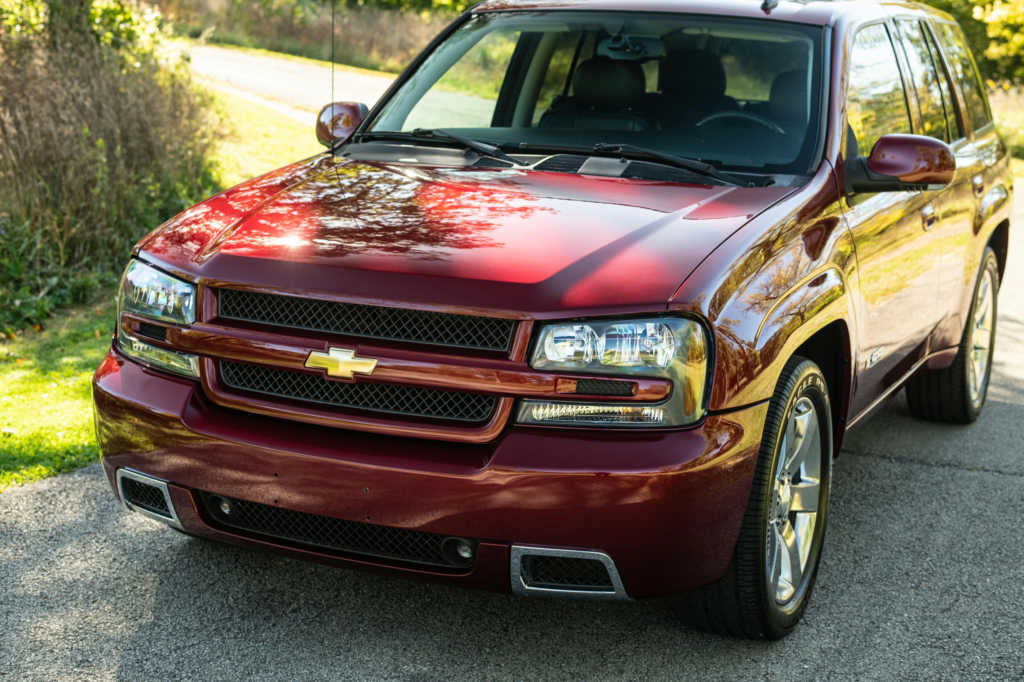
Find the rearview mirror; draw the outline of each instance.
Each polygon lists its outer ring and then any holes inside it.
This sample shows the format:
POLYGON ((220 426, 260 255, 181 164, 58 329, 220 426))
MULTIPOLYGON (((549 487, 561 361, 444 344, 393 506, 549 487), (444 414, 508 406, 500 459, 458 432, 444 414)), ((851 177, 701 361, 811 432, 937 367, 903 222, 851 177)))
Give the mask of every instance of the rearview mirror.
POLYGON ((920 191, 940 189, 948 185, 954 178, 956 167, 955 157, 947 144, 935 138, 906 134, 889 134, 880 138, 866 159, 862 157, 848 166, 846 183, 851 192, 875 192, 920 191))
POLYGON ((319 142, 325 146, 330 147, 350 137, 366 117, 368 113, 368 109, 366 105, 354 102, 334 102, 324 107, 319 114, 316 126, 316 132, 319 142))

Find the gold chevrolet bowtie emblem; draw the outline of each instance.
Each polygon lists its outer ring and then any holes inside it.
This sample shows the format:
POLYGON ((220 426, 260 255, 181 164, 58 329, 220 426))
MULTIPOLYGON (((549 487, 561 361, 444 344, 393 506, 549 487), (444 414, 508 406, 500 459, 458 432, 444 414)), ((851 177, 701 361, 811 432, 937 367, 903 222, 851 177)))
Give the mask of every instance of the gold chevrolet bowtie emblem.
POLYGON ((331 347, 327 353, 312 351, 307 358, 305 366, 312 369, 324 369, 329 376, 334 377, 352 379, 356 373, 368 375, 373 372, 377 364, 377 359, 356 358, 354 350, 331 347))

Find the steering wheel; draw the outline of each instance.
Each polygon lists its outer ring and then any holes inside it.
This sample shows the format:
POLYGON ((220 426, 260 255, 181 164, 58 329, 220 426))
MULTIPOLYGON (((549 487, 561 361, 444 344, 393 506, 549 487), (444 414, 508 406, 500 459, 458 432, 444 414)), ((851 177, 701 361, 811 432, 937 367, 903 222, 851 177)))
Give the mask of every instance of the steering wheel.
POLYGON ((715 113, 708 116, 699 121, 696 126, 701 127, 713 121, 725 118, 738 118, 754 122, 767 128, 773 132, 780 135, 786 134, 785 130, 775 122, 762 116, 750 112, 726 110, 715 113))

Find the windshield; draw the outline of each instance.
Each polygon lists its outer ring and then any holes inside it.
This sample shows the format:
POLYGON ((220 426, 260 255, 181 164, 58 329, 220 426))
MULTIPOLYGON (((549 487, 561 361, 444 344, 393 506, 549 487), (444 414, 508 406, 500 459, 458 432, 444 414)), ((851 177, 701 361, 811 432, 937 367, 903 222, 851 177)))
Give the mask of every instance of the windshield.
POLYGON ((817 164, 821 97, 821 28, 768 20, 745 20, 682 14, 626 12, 551 11, 488 13, 472 17, 438 46, 379 112, 367 131, 386 132, 443 129, 510 150, 541 148, 591 150, 598 144, 626 144, 705 161, 728 170, 806 174, 817 164))

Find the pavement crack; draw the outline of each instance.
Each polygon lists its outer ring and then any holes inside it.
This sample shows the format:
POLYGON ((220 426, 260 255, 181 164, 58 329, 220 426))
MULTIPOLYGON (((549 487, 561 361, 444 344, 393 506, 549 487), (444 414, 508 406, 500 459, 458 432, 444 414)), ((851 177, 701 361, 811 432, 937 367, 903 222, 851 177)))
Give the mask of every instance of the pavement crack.
POLYGON ((848 456, 879 459, 895 463, 910 464, 935 468, 985 473, 1016 478, 1024 479, 1024 473, 984 466, 976 466, 955 464, 948 462, 923 460, 910 457, 863 451, 858 451, 844 448, 839 452, 843 455, 848 456))

